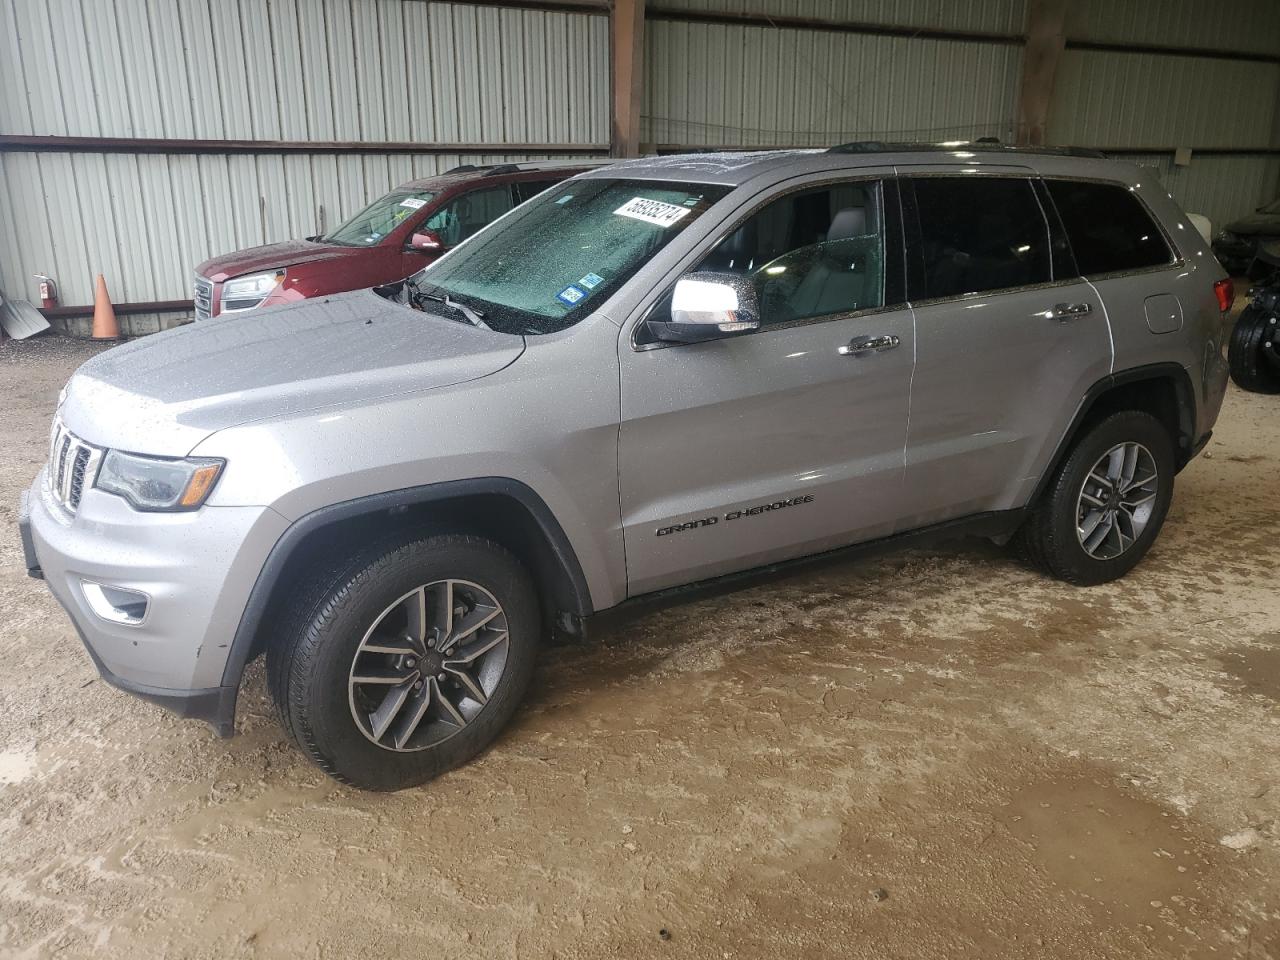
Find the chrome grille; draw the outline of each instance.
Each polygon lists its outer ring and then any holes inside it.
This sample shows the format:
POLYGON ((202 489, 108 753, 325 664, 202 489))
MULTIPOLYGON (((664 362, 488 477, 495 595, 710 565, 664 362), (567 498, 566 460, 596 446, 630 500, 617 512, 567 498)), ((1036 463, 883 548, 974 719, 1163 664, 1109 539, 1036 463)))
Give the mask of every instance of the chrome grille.
POLYGON ((196 320, 208 320, 211 316, 213 286, 212 282, 197 275, 194 279, 194 292, 193 297, 196 320))
POLYGON ((54 422, 50 444, 50 456, 47 474, 50 493, 65 508, 73 513, 77 510, 85 486, 93 482, 104 451, 79 439, 66 428, 59 419, 54 422))

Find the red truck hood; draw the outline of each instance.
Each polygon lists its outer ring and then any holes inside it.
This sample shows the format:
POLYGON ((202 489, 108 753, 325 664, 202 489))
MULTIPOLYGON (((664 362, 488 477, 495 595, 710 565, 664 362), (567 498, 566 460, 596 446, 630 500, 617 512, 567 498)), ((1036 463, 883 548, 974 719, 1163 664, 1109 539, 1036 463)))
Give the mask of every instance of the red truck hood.
POLYGON ((333 259, 358 257, 374 248, 353 247, 305 240, 289 240, 238 251, 211 258, 195 268, 197 274, 215 282, 246 274, 299 264, 333 259))

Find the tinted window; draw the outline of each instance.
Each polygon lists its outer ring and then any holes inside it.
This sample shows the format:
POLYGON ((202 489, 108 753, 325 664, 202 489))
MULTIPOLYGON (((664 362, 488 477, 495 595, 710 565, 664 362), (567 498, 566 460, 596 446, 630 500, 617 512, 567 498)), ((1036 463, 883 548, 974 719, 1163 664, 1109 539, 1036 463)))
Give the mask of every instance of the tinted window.
POLYGON ((514 184, 518 202, 524 202, 560 182, 560 178, 555 179, 518 182, 514 184))
POLYGON ((1047 185, 1072 247, 1079 271, 1084 276, 1136 269, 1170 263, 1173 257, 1161 232, 1136 196, 1127 187, 1111 184, 1050 180, 1047 185))
POLYGON ((733 273, 754 278, 759 295, 762 324, 773 324, 876 307, 884 305, 884 238, 879 187, 872 181, 829 186, 785 196, 758 210, 708 254, 695 270, 733 273))
POLYGON ((476 190, 464 194, 445 204, 427 220, 425 227, 440 236, 446 248, 457 245, 512 208, 513 204, 509 186, 502 186, 476 190))
POLYGON ((1049 234, 1047 224, 1029 180, 973 176, 916 178, 914 184, 921 236, 921 249, 927 298, 947 297, 1045 282, 1051 279, 1049 234))

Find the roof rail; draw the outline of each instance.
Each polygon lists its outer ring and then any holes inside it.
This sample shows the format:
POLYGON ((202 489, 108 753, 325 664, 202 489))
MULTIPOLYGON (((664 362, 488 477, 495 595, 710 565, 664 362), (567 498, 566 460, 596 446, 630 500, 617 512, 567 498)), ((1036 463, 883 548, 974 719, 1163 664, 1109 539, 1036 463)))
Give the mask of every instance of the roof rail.
POLYGON ((511 162, 496 164, 475 164, 469 163, 458 165, 443 171, 441 175, 477 173, 485 177, 521 172, 535 172, 541 170, 554 170, 577 167, 588 168, 606 166, 618 161, 612 158, 601 159, 591 158, 564 158, 560 159, 511 162))
POLYGON ((947 152, 959 150, 1001 153, 1053 155, 1105 159, 1106 155, 1102 151, 1086 148, 1066 146, 1017 146, 1003 144, 995 137, 985 137, 970 141, 948 141, 940 143, 891 142, 871 140, 851 142, 830 147, 827 152, 845 154, 894 152, 947 152))
POLYGON ((480 173, 484 177, 518 172, 525 168, 516 163, 492 164, 476 164, 468 163, 455 166, 445 171, 443 175, 470 173, 480 173))

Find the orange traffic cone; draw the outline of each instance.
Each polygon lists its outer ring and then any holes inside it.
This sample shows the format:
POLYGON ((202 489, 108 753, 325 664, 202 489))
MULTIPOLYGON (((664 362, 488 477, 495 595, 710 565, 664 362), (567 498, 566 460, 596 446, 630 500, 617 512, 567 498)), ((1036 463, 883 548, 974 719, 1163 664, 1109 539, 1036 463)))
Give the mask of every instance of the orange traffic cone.
POLYGON ((108 294, 104 277, 99 273, 96 281, 95 302, 91 338, 95 340, 116 340, 121 338, 120 328, 108 294))

